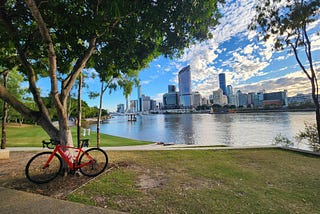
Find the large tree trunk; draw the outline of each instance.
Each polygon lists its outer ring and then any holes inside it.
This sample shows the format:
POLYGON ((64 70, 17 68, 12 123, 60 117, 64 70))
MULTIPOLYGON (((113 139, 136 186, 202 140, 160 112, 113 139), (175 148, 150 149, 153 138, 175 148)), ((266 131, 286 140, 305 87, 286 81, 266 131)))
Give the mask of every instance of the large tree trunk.
POLYGON ((319 94, 319 87, 317 79, 317 73, 315 69, 314 70, 312 55, 311 46, 311 42, 307 33, 306 23, 302 28, 302 32, 304 40, 304 44, 305 50, 304 50, 306 57, 307 57, 310 68, 309 67, 309 72, 301 61, 298 52, 299 42, 301 42, 300 39, 296 39, 295 43, 290 44, 292 49, 293 49, 296 60, 298 63, 300 67, 307 77, 311 84, 311 89, 312 97, 315 107, 316 116, 316 120, 318 139, 318 144, 320 144, 320 115, 319 94))
POLYGON ((317 126, 318 138, 318 142, 320 145, 320 111, 319 107, 316 107, 316 120, 317 126))
POLYGON ((312 91, 312 96, 315 107, 316 117, 316 121, 318 136, 318 142, 320 145, 320 110, 319 99, 317 91, 318 91, 317 82, 316 82, 317 80, 314 76, 311 81, 312 91))
MULTIPOLYGON (((49 63, 49 73, 51 84, 51 94, 58 114, 59 122, 59 127, 60 131, 59 133, 60 137, 60 141, 62 145, 73 145, 73 142, 70 137, 70 131, 68 125, 67 108, 66 110, 67 98, 71 90, 72 86, 89 59, 92 55, 95 49, 96 41, 98 36, 94 36, 90 42, 89 40, 89 45, 88 49, 76 62, 70 75, 63 81, 62 85, 62 89, 60 95, 58 92, 58 82, 56 74, 57 70, 57 61, 53 42, 51 38, 50 33, 43 19, 41 14, 38 9, 35 2, 32 0, 26 0, 27 5, 31 12, 33 17, 38 24, 39 30, 44 41, 47 46, 49 63)), ((55 137, 51 132, 49 137, 55 137)), ((44 108, 42 104, 43 110, 40 112, 44 112, 44 108)), ((31 75, 35 78, 35 74, 31 75)))
MULTIPOLYGON (((6 127, 8 116, 8 106, 7 102, 3 101, 3 113, 2 124, 2 128, 1 145, 1 149, 5 149, 6 147, 6 127)), ((3 73, 3 85, 6 89, 7 85, 7 84, 9 72, 8 70, 3 73)))
POLYGON ((82 105, 81 107, 82 103, 81 101, 82 95, 82 74, 80 74, 79 76, 79 80, 78 97, 78 111, 77 128, 77 142, 78 148, 80 147, 81 139, 81 128, 82 112, 82 105))
POLYGON ((74 83, 88 60, 92 55, 95 49, 97 37, 95 34, 89 42, 88 40, 89 45, 87 51, 82 54, 75 63, 73 69, 67 78, 62 82, 61 93, 58 93, 57 66, 57 60, 54 47, 54 44, 51 38, 50 32, 34 0, 26 0, 26 3, 34 19, 38 25, 38 29, 44 42, 47 46, 48 58, 48 74, 50 78, 51 89, 51 93, 58 116, 59 120, 59 127, 55 127, 52 123, 47 109, 40 95, 40 92, 36 84, 37 78, 36 72, 30 63, 30 59, 27 58, 28 48, 23 47, 19 39, 19 31, 15 28, 13 19, 5 13, 2 13, 1 21, 3 21, 4 26, 13 39, 13 42, 17 51, 18 57, 23 67, 28 79, 30 92, 32 93, 37 109, 38 110, 31 109, 18 100, 9 93, 6 88, 0 85, 0 98, 7 103, 24 116, 33 120, 45 130, 52 139, 60 141, 62 145, 73 145, 72 137, 68 124, 68 119, 66 106, 68 97, 74 83))

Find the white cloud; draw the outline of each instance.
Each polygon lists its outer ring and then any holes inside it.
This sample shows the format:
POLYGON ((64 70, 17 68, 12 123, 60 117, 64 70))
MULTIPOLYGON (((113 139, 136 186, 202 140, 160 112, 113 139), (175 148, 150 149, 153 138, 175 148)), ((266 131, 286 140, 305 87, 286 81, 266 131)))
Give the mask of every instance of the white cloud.
POLYGON ((250 44, 248 45, 243 49, 243 53, 246 54, 252 54, 254 49, 253 45, 254 47, 254 44, 250 44))
POLYGON ((280 56, 275 59, 276 60, 280 61, 285 59, 285 56, 280 56))
POLYGON ((255 57, 252 55, 247 55, 241 54, 238 52, 233 52, 232 64, 231 66, 233 70, 234 74, 233 75, 234 80, 233 83, 238 83, 242 81, 245 81, 249 79, 254 76, 259 76, 265 74, 261 71, 270 64, 266 63, 268 62, 263 62, 259 57, 255 57))
MULTIPOLYGON (((220 24, 213 33, 215 37, 213 40, 220 44, 228 40, 232 37, 240 33, 248 33, 248 26, 255 14, 254 8, 255 2, 254 0, 239 0, 237 1, 226 1, 226 4, 221 7, 220 10, 223 15, 223 17, 219 20, 220 24)), ((252 35, 250 33, 250 38, 252 35)))
POLYGON ((140 81, 140 85, 146 85, 150 84, 151 81, 149 80, 143 80, 145 81, 140 81))
MULTIPOLYGON (((217 73, 226 72, 227 68, 223 69, 219 68, 218 70, 212 66, 220 60, 216 61, 220 54, 227 51, 229 52, 229 58, 225 58, 222 62, 222 66, 230 67, 233 71, 228 75, 231 82, 236 83, 240 81, 244 81, 255 75, 260 75, 259 72, 269 64, 261 61, 259 57, 254 57, 253 53, 258 51, 260 47, 252 42, 242 49, 238 49, 233 52, 228 48, 221 46, 235 36, 246 37, 251 41, 257 33, 248 31, 248 26, 255 14, 254 11, 255 0, 243 0, 239 1, 228 1, 220 9, 223 16, 219 21, 221 23, 211 32, 214 36, 213 39, 203 43, 194 45, 189 48, 178 62, 184 63, 186 62, 190 64, 193 75, 192 78, 196 89, 202 92, 214 90, 214 85, 211 81, 217 73), (209 90, 205 88, 209 86, 209 90)), ((263 57, 268 59, 272 56, 266 52, 262 52, 263 57)))
POLYGON ((163 101, 163 93, 159 93, 154 97, 152 99, 156 100, 157 103, 160 103, 158 102, 162 103, 163 101))
POLYGON ((293 96, 297 94, 298 93, 303 93, 307 94, 312 92, 309 86, 310 84, 308 80, 302 72, 298 71, 293 73, 292 73, 279 78, 274 78, 246 85, 246 84, 237 86, 236 89, 246 93, 251 92, 255 92, 263 90, 266 90, 266 92, 270 92, 287 90, 288 96, 293 96))
MULTIPOLYGON (((273 48, 274 42, 274 37, 265 42, 257 42, 257 32, 248 30, 248 26, 255 15, 255 6, 258 0, 227 0, 225 4, 220 9, 223 16, 219 21, 220 23, 212 32, 213 38, 205 42, 193 45, 188 49, 186 49, 184 55, 164 70, 173 72, 173 78, 169 81, 178 85, 178 71, 187 64, 191 66, 193 86, 193 90, 198 91, 204 96, 209 96, 218 86, 218 73, 226 72, 227 84, 231 84, 238 88, 254 91, 258 91, 262 89, 271 90, 283 90, 287 88, 290 93, 295 93, 300 90, 305 91, 310 87, 305 87, 306 82, 304 77, 297 75, 296 71, 293 76, 288 75, 284 77, 276 78, 265 80, 265 78, 272 78, 270 71, 265 71, 271 63, 277 68, 273 68, 273 74, 278 74, 282 71, 286 71, 293 68, 291 64, 282 63, 293 56, 285 51, 277 52, 277 58, 274 58, 274 52, 273 48), (246 82, 254 78, 256 83, 245 84, 246 82), (231 40, 239 43, 237 44, 232 44, 231 40)), ((311 38, 314 50, 320 50, 320 36, 313 35, 311 38)), ((308 28, 315 29, 320 25, 320 21, 318 21, 308 28)), ((287 2, 284 0, 280 3, 282 4, 287 2)))
POLYGON ((313 34, 311 37, 312 50, 315 51, 316 51, 320 50, 320 34, 316 35, 318 34, 313 34))
POLYGON ((284 67, 280 69, 279 70, 279 71, 283 71, 288 69, 288 67, 284 67))

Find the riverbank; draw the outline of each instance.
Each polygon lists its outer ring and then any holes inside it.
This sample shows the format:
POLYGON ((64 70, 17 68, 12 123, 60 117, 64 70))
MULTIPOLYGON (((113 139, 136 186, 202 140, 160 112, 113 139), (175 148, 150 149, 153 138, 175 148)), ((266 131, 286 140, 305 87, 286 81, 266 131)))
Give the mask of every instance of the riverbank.
POLYGON ((216 108, 213 110, 204 110, 184 109, 178 109, 158 110, 154 110, 149 112, 152 114, 212 114, 231 113, 259 113, 280 112, 313 112, 316 110, 313 108, 298 109, 282 108, 275 109, 269 108, 270 109, 244 108, 224 108, 220 107, 222 108, 216 108))
POLYGON ((315 109, 239 109, 234 111, 236 112, 234 113, 262 113, 279 112, 315 112, 315 109))

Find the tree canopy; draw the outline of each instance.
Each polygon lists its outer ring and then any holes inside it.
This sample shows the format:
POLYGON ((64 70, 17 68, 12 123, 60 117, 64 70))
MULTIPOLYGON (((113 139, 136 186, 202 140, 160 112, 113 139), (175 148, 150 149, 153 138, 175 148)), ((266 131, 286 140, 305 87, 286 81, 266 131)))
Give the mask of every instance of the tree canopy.
MULTIPOLYGON (((261 0, 256 7, 257 14, 253 22, 250 27, 252 29, 258 30, 265 41, 270 40, 273 42, 275 50, 282 50, 285 48, 289 48, 293 53, 298 64, 310 82, 313 101, 315 105, 318 136, 318 142, 320 145, 320 113, 319 96, 318 73, 315 68, 311 37, 311 30, 309 28, 312 23, 319 20, 320 16, 320 0, 261 0)), ((315 30, 314 34, 319 34, 319 29, 315 30)))
POLYGON ((173 57, 182 53, 183 49, 191 43, 204 40, 210 37, 209 29, 215 26, 219 17, 217 6, 217 0, 189 0, 162 1, 148 0, 138 1, 112 0, 105 1, 95 0, 70 0, 66 1, 58 0, 47 1, 33 0, 20 1, 0 0, 0 62, 4 67, 10 58, 15 65, 20 64, 19 70, 29 82, 29 88, 36 106, 36 110, 31 109, 16 99, 4 88, 0 86, 0 98, 7 102, 22 114, 31 118, 43 127, 49 136, 64 143, 68 141, 67 137, 68 133, 66 107, 67 98, 71 89, 82 69, 92 67, 101 60, 107 60, 106 69, 112 67, 116 70, 124 72, 131 70, 138 70, 145 66, 155 57, 161 54, 168 57, 173 57), (59 129, 53 126, 47 109, 41 97, 37 82, 37 78, 50 77, 51 96, 59 118, 59 129))

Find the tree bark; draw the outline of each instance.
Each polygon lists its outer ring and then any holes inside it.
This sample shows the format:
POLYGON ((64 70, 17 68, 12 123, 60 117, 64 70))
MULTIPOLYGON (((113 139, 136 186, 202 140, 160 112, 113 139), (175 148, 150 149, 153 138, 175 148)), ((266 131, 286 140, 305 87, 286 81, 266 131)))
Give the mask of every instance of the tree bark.
POLYGON ((318 144, 320 144, 320 109, 318 93, 317 94, 318 88, 316 82, 316 81, 315 77, 313 77, 311 82, 312 90, 312 96, 315 107, 316 117, 316 121, 318 136, 318 144))
POLYGON ((319 95, 319 87, 317 79, 317 74, 315 70, 314 69, 312 55, 311 46, 311 42, 307 33, 307 29, 306 25, 304 25, 303 30, 304 37, 306 42, 305 43, 305 51, 310 67, 311 74, 312 80, 312 95, 315 106, 316 116, 316 120, 318 136, 318 144, 320 144, 320 114, 319 95))
POLYGON ((6 102, 16 110, 24 116, 33 120, 38 124, 47 132, 50 137, 56 140, 59 140, 59 130, 54 126, 53 125, 50 119, 45 115, 39 111, 35 111, 29 108, 10 94, 6 88, 2 85, 0 85, 0 98, 5 102, 6 102))
POLYGON ((80 147, 81 135, 81 128, 82 112, 82 105, 81 107, 82 103, 81 101, 82 95, 82 74, 80 74, 79 76, 79 80, 78 97, 78 118, 77 123, 78 121, 77 126, 77 140, 78 148, 80 147))
POLYGON ((60 141, 62 145, 73 145, 73 141, 70 142, 68 122, 67 113, 67 99, 72 87, 72 86, 89 59, 92 55, 95 49, 96 41, 97 37, 94 36, 92 40, 89 43, 88 51, 84 53, 82 57, 79 58, 75 64, 72 72, 71 73, 62 84, 62 90, 59 96, 58 89, 57 78, 56 74, 57 66, 56 56, 53 43, 48 29, 34 1, 32 0, 26 0, 27 5, 31 12, 38 25, 41 35, 48 49, 49 69, 49 73, 51 84, 51 92, 57 112, 59 120, 60 137, 60 141))
POLYGON ((298 35, 298 37, 295 42, 296 43, 291 43, 291 48, 293 49, 296 60, 298 63, 300 67, 307 77, 310 82, 311 86, 311 91, 312 97, 315 107, 316 118, 316 122, 318 138, 318 144, 320 144, 320 115, 319 94, 319 88, 317 80, 317 75, 313 65, 312 53, 311 48, 311 42, 310 42, 308 34, 307 35, 306 24, 302 29, 303 38, 305 39, 303 43, 305 47, 305 51, 304 51, 307 57, 310 68, 310 71, 307 70, 301 61, 298 53, 298 49, 300 38, 301 35, 298 35))
POLYGON ((21 63, 28 78, 29 88, 33 96, 33 98, 39 110, 33 110, 27 107, 22 103, 14 98, 3 86, 0 86, 0 98, 1 98, 24 116, 32 119, 44 129, 52 139, 59 140, 62 145, 73 145, 72 138, 68 137, 69 133, 67 109, 67 99, 70 93, 72 86, 89 59, 92 55, 96 47, 96 43, 98 36, 94 36, 89 42, 89 47, 77 60, 70 75, 62 83, 62 87, 60 95, 58 92, 58 82, 56 74, 57 70, 57 60, 53 42, 51 38, 50 33, 34 0, 26 0, 26 4, 38 26, 42 38, 47 47, 48 59, 49 62, 48 67, 48 72, 51 84, 51 93, 58 116, 59 120, 59 129, 53 126, 47 109, 40 95, 40 91, 36 85, 36 73, 29 60, 27 57, 27 50, 19 40, 19 31, 14 27, 12 19, 2 7, 0 11, 0 18, 9 34, 11 35, 21 63))
MULTIPOLYGON (((8 116, 8 106, 7 102, 3 101, 3 113, 2 124, 2 128, 1 145, 1 149, 5 149, 6 147, 6 127, 8 116)), ((3 73, 3 85, 6 89, 7 85, 7 84, 9 72, 8 70, 3 73)))

